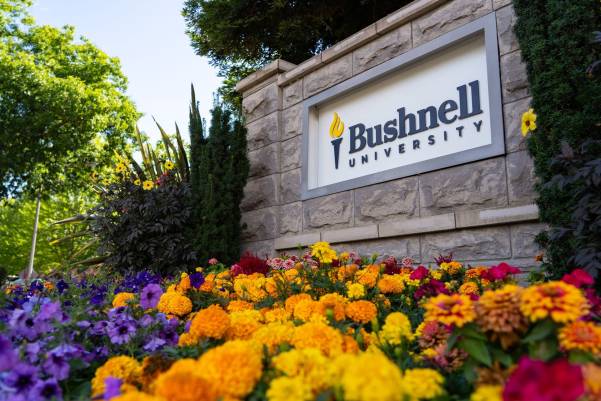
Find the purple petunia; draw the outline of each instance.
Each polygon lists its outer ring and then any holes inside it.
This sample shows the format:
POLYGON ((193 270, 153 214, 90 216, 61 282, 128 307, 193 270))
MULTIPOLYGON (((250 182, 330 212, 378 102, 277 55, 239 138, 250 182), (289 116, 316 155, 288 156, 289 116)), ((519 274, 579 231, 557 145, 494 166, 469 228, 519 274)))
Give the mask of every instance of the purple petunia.
POLYGON ((43 366, 44 370, 54 376, 58 380, 62 380, 66 379, 69 375, 70 368, 69 364, 64 357, 52 352, 47 355, 46 361, 45 359, 43 366))
POLYGON ((38 381, 33 388, 30 397, 27 399, 31 401, 36 400, 58 400, 62 399, 62 391, 58 383, 55 379, 51 379, 43 381, 38 381))
POLYGON ((158 337, 154 337, 144 345, 143 349, 150 352, 153 352, 163 347, 166 343, 167 342, 163 339, 158 337))
POLYGON ((203 274, 200 272, 196 272, 189 275, 191 286, 197 289, 205 282, 205 278, 203 274))
POLYGON ((16 352, 14 351, 12 342, 5 337, 0 334, 0 371, 4 371, 10 369, 17 363, 18 359, 16 352))
POLYGON ((109 401, 113 398, 121 394, 121 390, 120 390, 123 380, 110 376, 105 378, 104 382, 105 386, 104 399, 105 401, 109 401))
POLYGON ((161 286, 157 284, 152 283, 145 286, 142 290, 140 297, 140 306, 144 309, 151 309, 156 307, 158 303, 163 292, 161 286))
POLYGON ((32 366, 24 363, 18 363, 5 378, 5 382, 7 386, 15 390, 17 394, 28 394, 37 382, 38 370, 32 366))
POLYGON ((117 323, 109 323, 108 334, 112 343, 115 344, 123 344, 128 342, 134 334, 136 330, 134 325, 128 321, 125 321, 117 323))

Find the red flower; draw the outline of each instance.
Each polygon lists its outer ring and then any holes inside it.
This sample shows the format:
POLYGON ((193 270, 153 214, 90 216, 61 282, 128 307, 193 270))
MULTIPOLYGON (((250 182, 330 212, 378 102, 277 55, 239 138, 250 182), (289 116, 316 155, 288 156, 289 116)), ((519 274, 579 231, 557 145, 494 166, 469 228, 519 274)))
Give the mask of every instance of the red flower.
POLYGON ((415 299, 418 300, 424 297, 430 297, 435 296, 439 294, 450 294, 450 291, 445 287, 444 283, 440 281, 432 278, 429 282, 422 285, 415 291, 414 296, 415 299))
POLYGON ((259 273, 266 274, 269 270, 266 260, 260 258, 249 253, 243 255, 239 261, 230 269, 231 274, 235 276, 239 274, 245 274, 249 275, 255 273, 259 273))
POLYGON ((574 401, 583 395, 584 391, 583 375, 581 369, 578 365, 572 365, 565 359, 561 359, 551 362, 544 362, 523 357, 516 368, 508 379, 503 392, 503 401, 574 401))
POLYGON ((393 256, 389 256, 391 257, 386 258, 383 263, 385 264, 385 274, 391 274, 389 275, 395 274, 399 274, 401 270, 401 268, 397 265, 397 261, 395 257, 393 256))
POLYGON ((511 266, 504 262, 503 262, 497 266, 493 266, 482 274, 482 277, 491 281, 496 281, 505 279, 509 274, 516 274, 522 272, 519 268, 511 266))
POLYGON ((575 269, 570 274, 566 274, 562 277, 562 281, 582 289, 583 286, 589 286, 594 284, 594 279, 585 271, 581 269, 575 269))
POLYGON ((421 280, 427 277, 429 273, 428 269, 421 265, 411 273, 410 278, 410 279, 415 280, 421 280))
POLYGON ((437 265, 439 266, 443 263, 451 263, 449 262, 453 261, 453 253, 451 253, 447 255, 438 254, 440 255, 434 259, 437 265))

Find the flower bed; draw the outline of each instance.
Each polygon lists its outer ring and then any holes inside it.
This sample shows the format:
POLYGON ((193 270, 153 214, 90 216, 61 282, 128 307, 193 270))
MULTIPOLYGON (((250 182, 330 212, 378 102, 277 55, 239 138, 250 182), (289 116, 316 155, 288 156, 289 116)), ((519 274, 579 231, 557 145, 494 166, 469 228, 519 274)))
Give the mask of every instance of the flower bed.
POLYGON ((592 278, 578 269, 560 281, 534 283, 524 288, 514 284, 518 269, 503 263, 495 267, 465 266, 449 257, 439 257, 434 268, 415 267, 412 260, 363 258, 347 253, 338 254, 325 243, 317 243, 304 255, 264 260, 248 255, 229 268, 212 259, 208 267, 167 280, 144 272, 128 278, 96 277, 35 282, 27 287, 16 285, 6 288, 1 310, 0 361, 0 400, 96 399, 117 401, 252 400, 501 400, 595 400, 601 398, 601 350, 600 301, 591 288, 592 278))

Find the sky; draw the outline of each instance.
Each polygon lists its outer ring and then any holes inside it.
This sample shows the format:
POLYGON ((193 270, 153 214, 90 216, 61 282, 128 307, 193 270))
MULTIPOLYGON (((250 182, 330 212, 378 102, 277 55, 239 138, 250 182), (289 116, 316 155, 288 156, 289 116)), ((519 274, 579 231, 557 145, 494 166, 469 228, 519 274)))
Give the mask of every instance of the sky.
POLYGON ((208 114, 213 101, 213 94, 221 82, 216 70, 208 64, 208 60, 195 54, 185 33, 185 22, 181 14, 183 0, 36 0, 30 11, 38 23, 61 27, 68 24, 76 27, 76 36, 84 36, 110 56, 121 59, 122 69, 129 81, 128 94, 143 115, 137 125, 150 137, 153 143, 161 136, 153 121, 152 116, 170 133, 175 131, 174 125, 176 121, 187 142, 188 111, 190 99, 190 83, 194 84, 197 98, 200 102, 201 115, 209 120, 208 114))

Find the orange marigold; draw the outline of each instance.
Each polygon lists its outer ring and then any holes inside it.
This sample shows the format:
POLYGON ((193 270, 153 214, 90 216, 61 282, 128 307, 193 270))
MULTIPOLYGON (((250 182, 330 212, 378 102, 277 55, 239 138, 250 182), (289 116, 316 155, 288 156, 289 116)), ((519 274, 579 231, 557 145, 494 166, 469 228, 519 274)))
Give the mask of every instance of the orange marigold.
POLYGON ((264 318, 267 323, 279 321, 284 322, 290 319, 290 313, 286 309, 282 307, 275 307, 264 311, 264 318))
POLYGON ((180 317, 186 315, 192 311, 192 303, 190 299, 184 295, 176 291, 170 291, 162 294, 159 300, 157 307, 158 311, 166 314, 180 316, 180 317))
POLYGON ((231 313, 231 312, 235 312, 239 311, 252 309, 254 308, 253 304, 247 301, 241 300, 231 300, 227 306, 227 311, 231 313))
POLYGON ((468 269, 465 273, 466 278, 471 279, 473 279, 481 277, 483 273, 489 270, 485 267, 481 266, 478 266, 473 268, 468 269))
POLYGON ((386 294, 398 294, 402 293, 405 287, 403 277, 399 274, 390 275, 384 273, 378 282, 378 288, 381 293, 386 294))
POLYGON ((321 322, 309 322, 295 328, 292 340, 292 345, 298 349, 315 348, 320 350, 326 355, 335 355, 343 351, 343 341, 342 334, 337 330, 321 322))
POLYGON ((190 334, 197 338, 207 338, 222 339, 225 335, 230 325, 230 318, 226 312, 218 305, 212 305, 200 311, 194 316, 190 326, 190 334))
POLYGON ((155 394, 169 401, 210 401, 217 400, 217 396, 212 383, 200 375, 200 364, 196 360, 190 359, 181 359, 173 364, 169 370, 159 376, 154 384, 155 394))
POLYGON ((128 292, 121 292, 117 294, 116 294, 114 298, 113 297, 112 305, 114 308, 126 306, 128 302, 132 301, 135 297, 136 296, 132 293, 128 292))
POLYGON ((503 347, 506 348, 519 341, 521 333, 527 328, 526 320, 520 309, 520 303, 522 288, 516 285, 507 285, 497 290, 484 292, 476 304, 476 308, 478 323, 483 330, 493 334, 493 340, 499 339, 503 347))
POLYGON ((309 299, 310 301, 311 297, 310 295, 305 293, 300 293, 302 294, 296 294, 291 296, 286 299, 285 304, 285 308, 287 312, 291 315, 294 313, 294 310, 296 306, 300 301, 308 299, 309 299))
POLYGON ((234 339, 238 339, 242 340, 249 339, 258 328, 262 326, 261 319, 262 321, 262 316, 260 312, 255 310, 247 310, 230 313, 230 325, 226 333, 225 338, 229 340, 234 339))
POLYGON ((176 287, 177 291, 181 292, 185 292, 191 288, 191 281, 189 275, 186 273, 182 273, 180 279, 180 281, 176 287))
POLYGON ((360 270, 356 273, 357 281, 357 282, 365 286, 366 287, 371 288, 375 287, 378 277, 379 273, 366 269, 362 269, 364 270, 360 270))
POLYGON ((561 328, 558 334, 560 346, 566 351, 577 350, 587 352, 596 355, 601 355, 601 326, 598 326, 591 322, 579 321, 575 321, 561 328))
POLYGON ((325 318, 325 305, 317 301, 310 299, 304 299, 299 302, 295 306, 293 315, 295 319, 301 320, 305 322, 315 320, 320 320, 325 318))
POLYGON ((262 358, 263 357, 262 348, 258 343, 248 341, 234 340, 209 350, 200 357, 198 361, 198 374, 210 383, 212 383, 218 397, 225 399, 244 399, 253 389, 263 373, 262 358))
POLYGON ((325 307, 326 311, 331 311, 332 316, 334 320, 339 321, 344 320, 346 316, 345 311, 345 306, 347 299, 343 296, 337 293, 329 293, 321 296, 319 302, 325 307))
POLYGON ((104 364, 95 371, 95 375, 91 383, 93 396, 103 395, 105 388, 105 379, 109 377, 120 379, 126 384, 131 384, 136 383, 139 379, 141 371, 141 367, 137 360, 128 356, 122 356, 110 357, 104 364))
POLYGON ((455 325, 460 327, 474 320, 476 316, 474 305, 469 296, 465 295, 457 294, 448 295, 444 294, 440 294, 435 297, 431 298, 425 303, 424 307, 426 311, 425 316, 425 320, 430 321, 438 321, 447 325, 455 325))
POLYGON ((267 347, 271 353, 275 353, 280 345, 285 344, 290 344, 294 333, 295 326, 290 322, 272 322, 274 323, 269 323, 257 329, 252 335, 251 339, 267 347))
POLYGON ((369 322, 377 316, 377 309, 375 305, 371 302, 364 300, 357 301, 351 302, 346 306, 346 315, 355 322, 364 324, 369 322))
POLYGON ((577 320, 588 313, 589 307, 587 300, 581 291, 576 287, 561 281, 553 281, 551 282, 535 285, 527 288, 523 291, 520 308, 523 314, 532 321, 540 320, 549 317, 554 321, 560 323, 565 323, 577 320))
POLYGON ((458 293, 466 295, 471 295, 473 294, 478 295, 479 293, 479 289, 477 284, 473 282, 469 281, 464 283, 459 287, 458 293))

